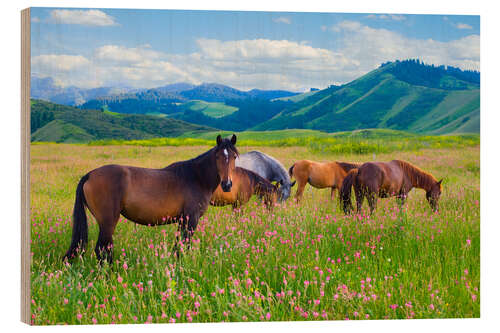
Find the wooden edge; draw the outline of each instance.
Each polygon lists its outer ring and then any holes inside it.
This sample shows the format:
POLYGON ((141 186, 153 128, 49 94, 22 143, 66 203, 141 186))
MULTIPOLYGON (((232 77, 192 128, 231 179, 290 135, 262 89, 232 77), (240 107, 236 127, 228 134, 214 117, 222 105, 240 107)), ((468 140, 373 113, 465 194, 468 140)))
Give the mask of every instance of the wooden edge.
POLYGON ((31 262, 30 247, 30 150, 30 77, 31 71, 30 64, 31 60, 30 37, 31 33, 30 24, 30 7, 21 11, 21 321, 30 325, 31 317, 31 313, 30 266, 31 262))

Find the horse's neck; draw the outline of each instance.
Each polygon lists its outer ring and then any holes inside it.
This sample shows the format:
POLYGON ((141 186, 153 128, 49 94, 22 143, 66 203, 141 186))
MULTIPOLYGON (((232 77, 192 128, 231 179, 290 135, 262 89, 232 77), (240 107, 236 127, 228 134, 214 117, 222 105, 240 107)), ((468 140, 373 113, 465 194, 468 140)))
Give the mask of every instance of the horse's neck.
POLYGON ((285 181, 290 182, 290 178, 288 172, 284 167, 278 160, 272 158, 268 158, 270 159, 271 170, 272 168, 273 173, 279 177, 277 178, 283 179, 283 181, 285 181))
POLYGON ((416 188, 423 189, 427 191, 429 190, 432 183, 432 177, 428 174, 420 170, 413 168, 412 167, 412 171, 414 174, 412 178, 412 186, 416 188))
POLYGON ((216 189, 220 182, 220 178, 218 174, 214 154, 211 152, 207 152, 207 153, 194 160, 193 159, 193 163, 194 171, 197 176, 201 186, 204 187, 212 192, 216 189))
POLYGON ((288 172, 282 168, 281 167, 280 165, 273 165, 272 168, 272 172, 277 181, 282 180, 285 182, 291 183, 289 182, 291 181, 288 172))

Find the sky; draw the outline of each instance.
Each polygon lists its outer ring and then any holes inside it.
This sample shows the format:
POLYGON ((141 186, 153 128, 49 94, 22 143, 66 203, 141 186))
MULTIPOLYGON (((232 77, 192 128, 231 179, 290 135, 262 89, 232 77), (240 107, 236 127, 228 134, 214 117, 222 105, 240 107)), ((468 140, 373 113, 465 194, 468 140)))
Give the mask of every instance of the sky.
POLYGON ((470 70, 480 70, 480 16, 447 15, 368 14, 218 11, 32 8, 31 15, 31 58, 32 74, 41 77, 52 77, 57 85, 85 88, 112 86, 139 88, 150 88, 181 82, 196 84, 207 83, 221 83, 241 90, 260 89, 282 89, 299 92, 349 82, 376 68, 383 62, 413 58, 418 58, 428 64, 449 65, 470 70))

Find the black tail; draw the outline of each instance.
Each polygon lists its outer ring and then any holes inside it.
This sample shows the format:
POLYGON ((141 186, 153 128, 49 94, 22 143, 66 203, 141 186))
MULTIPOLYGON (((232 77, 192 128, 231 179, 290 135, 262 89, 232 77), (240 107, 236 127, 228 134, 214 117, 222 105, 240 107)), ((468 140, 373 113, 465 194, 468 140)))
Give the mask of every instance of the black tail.
POLYGON ((345 213, 346 214, 350 213, 353 208, 351 198, 351 190, 355 179, 358 174, 358 169, 351 169, 347 174, 343 181, 339 194, 339 199, 345 213))
POLYGON ((292 177, 293 177, 293 169, 295 165, 294 163, 289 169, 289 176, 292 177))
POLYGON ((86 202, 83 190, 83 186, 88 179, 90 174, 87 174, 81 178, 77 186, 76 191, 76 197, 73 212, 73 228, 71 244, 69 249, 62 260, 71 259, 77 254, 78 250, 84 250, 88 241, 88 227, 87 218, 86 214, 85 209, 86 202))

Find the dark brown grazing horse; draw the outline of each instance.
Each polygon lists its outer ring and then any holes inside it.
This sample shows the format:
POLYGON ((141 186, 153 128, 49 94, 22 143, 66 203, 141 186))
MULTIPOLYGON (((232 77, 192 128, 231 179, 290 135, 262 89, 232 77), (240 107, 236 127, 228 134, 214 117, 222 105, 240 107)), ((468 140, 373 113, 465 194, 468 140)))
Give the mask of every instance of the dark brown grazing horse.
MULTIPOLYGON (((120 215, 136 223, 143 225, 157 225, 177 223, 183 241, 189 241, 197 226, 199 218, 206 210, 213 192, 220 185, 223 191, 231 191, 232 177, 238 152, 235 147, 236 139, 234 134, 231 139, 222 139, 220 135, 216 139, 216 146, 208 151, 193 159, 174 163, 162 169, 153 169, 116 165, 108 165, 95 169, 81 178, 76 190, 76 198, 73 213, 73 231, 71 245, 63 260, 75 257, 79 249, 84 250, 88 240, 88 227, 85 206, 89 209, 99 225, 99 234, 95 250, 97 257, 101 262, 104 255, 111 264, 112 260, 112 236, 120 215)), ((174 248, 178 256, 178 238, 174 248)))
POLYGON ((210 201, 210 204, 214 206, 221 206, 232 205, 234 210, 242 205, 247 203, 254 194, 258 195, 260 199, 264 202, 267 208, 272 208, 277 200, 278 192, 278 185, 274 185, 270 182, 252 171, 240 167, 236 167, 233 173, 232 180, 233 184, 230 192, 224 192, 220 186, 214 192, 210 201))
POLYGON ((298 185, 295 197, 298 202, 302 197, 304 189, 307 183, 316 188, 331 188, 331 198, 334 199, 335 193, 335 189, 340 189, 344 178, 351 169, 359 167, 359 164, 343 162, 329 162, 323 163, 306 160, 302 160, 295 163, 290 167, 289 172, 290 177, 295 177, 298 185))
POLYGON ((370 207, 370 211, 372 214, 376 206, 377 197, 385 198, 395 196, 399 199, 402 207, 409 192, 412 188, 420 188, 426 190, 426 197, 431 207, 434 211, 438 211, 438 201, 442 191, 441 180, 437 181, 432 175, 407 162, 399 160, 394 160, 390 162, 369 162, 362 164, 359 168, 351 170, 347 175, 344 180, 341 188, 339 197, 345 213, 349 213, 352 209, 351 194, 351 188, 354 186, 357 205, 357 212, 360 212, 364 197, 366 196, 370 207))

